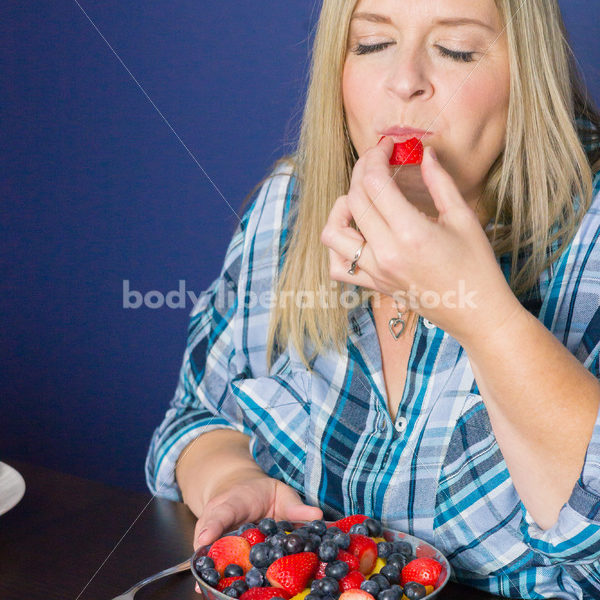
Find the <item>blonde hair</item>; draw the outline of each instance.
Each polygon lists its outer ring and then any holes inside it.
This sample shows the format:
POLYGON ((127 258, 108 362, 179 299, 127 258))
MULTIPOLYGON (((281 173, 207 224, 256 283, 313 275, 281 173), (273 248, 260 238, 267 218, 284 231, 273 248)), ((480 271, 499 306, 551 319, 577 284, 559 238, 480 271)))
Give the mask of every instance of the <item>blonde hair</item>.
MULTIPOLYGON (((590 204, 592 196, 592 162, 598 169, 598 152, 587 157, 578 134, 576 116, 588 118, 594 124, 587 141, 597 141, 600 119, 579 78, 556 0, 528 0, 524 3, 507 0, 495 0, 506 27, 510 65, 510 97, 505 148, 490 170, 481 200, 488 207, 496 207, 494 226, 487 233, 496 256, 512 252, 511 288, 518 297, 533 287, 541 274, 567 247, 590 204), (520 270, 516 270, 519 253, 525 251, 529 257, 520 270), (574 195, 582 199, 578 207, 574 206, 574 195)), ((295 297, 298 291, 316 295, 324 288, 338 294, 349 287, 330 280, 328 251, 320 241, 320 235, 336 198, 348 192, 353 167, 357 157, 346 130, 341 85, 349 25, 356 1, 323 0, 313 47, 310 79, 297 150, 288 160, 292 162, 300 190, 294 224, 285 249, 285 260, 276 285, 277 297, 295 297)), ((267 362, 272 365, 274 348, 284 348, 290 341, 308 369, 314 357, 325 350, 344 351, 348 334, 348 309, 338 302, 334 307, 285 305, 276 301, 269 328, 267 344, 267 362), (313 350, 311 356, 306 355, 307 341, 313 350)))

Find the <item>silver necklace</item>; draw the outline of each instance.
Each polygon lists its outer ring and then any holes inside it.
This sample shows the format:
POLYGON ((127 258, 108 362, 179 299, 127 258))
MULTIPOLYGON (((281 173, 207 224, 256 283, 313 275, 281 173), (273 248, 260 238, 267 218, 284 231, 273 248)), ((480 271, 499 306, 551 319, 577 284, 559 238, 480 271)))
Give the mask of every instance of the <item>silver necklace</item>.
POLYGON ((403 333, 406 327, 406 323, 403 317, 408 311, 401 312, 398 305, 396 301, 397 317, 389 318, 388 325, 391 334, 396 341, 403 333))

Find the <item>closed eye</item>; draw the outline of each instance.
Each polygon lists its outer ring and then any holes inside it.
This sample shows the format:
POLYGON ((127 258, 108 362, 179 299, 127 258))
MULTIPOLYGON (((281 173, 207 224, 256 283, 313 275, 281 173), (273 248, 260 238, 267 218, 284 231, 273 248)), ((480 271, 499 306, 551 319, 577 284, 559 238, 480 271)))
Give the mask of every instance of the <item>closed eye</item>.
POLYGON ((473 59, 474 52, 458 51, 454 51, 438 45, 435 47, 437 47, 441 55, 452 59, 459 62, 471 62, 475 59, 473 59))
POLYGON ((383 42, 385 43, 380 43, 369 45, 357 44, 352 50, 352 52, 358 55, 368 54, 379 51, 384 49, 388 46, 392 45, 395 42, 383 42))

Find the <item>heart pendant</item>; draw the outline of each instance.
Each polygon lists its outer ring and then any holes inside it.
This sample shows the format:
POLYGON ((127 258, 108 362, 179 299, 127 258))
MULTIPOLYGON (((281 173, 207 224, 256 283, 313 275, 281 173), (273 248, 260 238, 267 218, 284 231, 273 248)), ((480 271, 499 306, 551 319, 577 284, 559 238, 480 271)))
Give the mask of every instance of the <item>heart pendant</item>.
POLYGON ((393 318, 389 320, 388 325, 391 333, 393 337, 397 340, 403 332, 405 327, 405 322, 400 318, 393 318), (400 327, 397 332, 396 329, 399 325, 400 327))

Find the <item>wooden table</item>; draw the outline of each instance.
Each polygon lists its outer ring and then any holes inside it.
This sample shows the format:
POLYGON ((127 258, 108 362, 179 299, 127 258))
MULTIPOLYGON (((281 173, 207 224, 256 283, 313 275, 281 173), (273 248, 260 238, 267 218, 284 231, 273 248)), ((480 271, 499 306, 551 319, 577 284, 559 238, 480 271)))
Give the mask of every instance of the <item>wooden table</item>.
MULTIPOLYGON (((185 505, 160 499, 155 499, 149 494, 130 492, 26 463, 2 459, 23 474, 27 487, 25 496, 17 506, 0 517, 0 599, 8 600, 110 600, 147 576, 191 557, 195 518, 185 505)), ((136 594, 136 600, 203 600, 194 590, 194 582, 190 571, 160 580, 136 594)), ((440 596, 440 600, 481 600, 498 598, 451 582, 440 596)))

